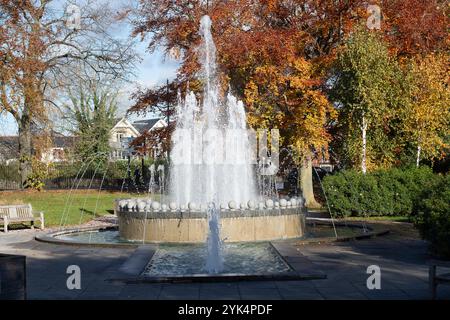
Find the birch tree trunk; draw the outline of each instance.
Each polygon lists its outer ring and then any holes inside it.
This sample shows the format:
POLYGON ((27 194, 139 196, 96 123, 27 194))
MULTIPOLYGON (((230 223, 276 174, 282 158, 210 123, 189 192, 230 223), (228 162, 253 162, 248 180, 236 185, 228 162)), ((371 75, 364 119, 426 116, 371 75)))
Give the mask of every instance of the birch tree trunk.
POLYGON ((421 152, 421 148, 420 144, 417 148, 417 154, 416 163, 416 167, 419 167, 421 152))
POLYGON ((367 170, 366 161, 366 149, 367 141, 366 137, 367 127, 367 121, 364 115, 363 114, 361 130, 362 130, 362 154, 361 169, 363 174, 366 174, 367 170))

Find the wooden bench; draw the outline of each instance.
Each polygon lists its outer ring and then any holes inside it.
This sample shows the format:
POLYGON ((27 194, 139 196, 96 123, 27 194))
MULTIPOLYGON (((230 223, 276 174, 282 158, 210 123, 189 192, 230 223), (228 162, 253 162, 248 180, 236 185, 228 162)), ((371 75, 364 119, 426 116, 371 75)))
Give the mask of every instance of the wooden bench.
POLYGON ((26 204, 22 205, 18 205, 0 206, 0 224, 4 224, 4 233, 8 232, 8 226, 12 224, 16 224, 26 222, 31 222, 31 228, 34 229, 34 225, 36 221, 40 221, 40 228, 43 229, 45 228, 44 220, 44 216, 43 212, 39 212, 33 213, 31 204, 26 204))
POLYGON ((450 283, 450 273, 442 274, 438 274, 437 271, 437 267, 450 268, 450 261, 438 260, 430 260, 429 262, 428 260, 429 270, 429 284, 431 296, 432 300, 436 299, 437 295, 437 285, 440 284, 450 283))

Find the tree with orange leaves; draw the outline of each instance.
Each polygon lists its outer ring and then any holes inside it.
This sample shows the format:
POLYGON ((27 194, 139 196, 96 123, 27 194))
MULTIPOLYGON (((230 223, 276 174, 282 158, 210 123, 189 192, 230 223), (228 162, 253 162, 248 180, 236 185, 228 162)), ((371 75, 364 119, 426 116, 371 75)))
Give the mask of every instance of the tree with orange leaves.
POLYGON ((303 175, 303 191, 308 204, 312 206, 317 205, 312 193, 311 174, 311 151, 323 147, 330 138, 326 129, 328 122, 334 113, 321 89, 324 84, 324 66, 328 65, 332 59, 334 50, 344 35, 350 31, 353 23, 365 12, 364 1, 357 0, 343 1, 308 0, 302 1, 262 0, 200 1, 179 0, 153 2, 141 1, 135 21, 135 34, 143 37, 150 36, 149 49, 153 50, 161 44, 165 47, 167 53, 175 48, 182 53, 182 65, 179 71, 179 81, 184 84, 189 80, 193 88, 198 68, 196 48, 199 40, 198 29, 200 18, 207 13, 213 21, 213 32, 224 89, 231 85, 232 90, 246 102, 250 125, 254 128, 277 128, 281 129, 283 145, 294 150, 298 161, 307 173, 303 175))
POLYGON ((57 97, 74 82, 78 83, 83 78, 101 74, 112 78, 123 77, 134 58, 131 45, 126 41, 118 41, 107 32, 108 26, 117 21, 111 9, 103 3, 90 1, 83 6, 76 6, 70 1, 43 0, 39 1, 29 0, 18 1, 10 0, 0 0, 0 112, 8 112, 17 122, 19 134, 19 152, 20 170, 22 185, 26 186, 26 181, 32 170, 31 163, 32 152, 31 145, 32 134, 31 129, 33 123, 49 123, 48 116, 55 107, 60 107, 57 102, 57 97))
POLYGON ((386 39, 395 55, 402 57, 410 57, 419 54, 428 54, 432 52, 439 52, 447 50, 450 43, 450 39, 448 31, 448 27, 450 23, 450 7, 447 0, 392 0, 379 2, 383 18, 382 31, 385 35, 386 39))

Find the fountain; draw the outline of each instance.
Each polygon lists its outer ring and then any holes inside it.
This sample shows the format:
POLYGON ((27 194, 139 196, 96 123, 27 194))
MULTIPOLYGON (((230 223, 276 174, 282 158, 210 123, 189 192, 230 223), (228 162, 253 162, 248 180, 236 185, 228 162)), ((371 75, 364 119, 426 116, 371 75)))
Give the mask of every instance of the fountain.
MULTIPOLYGON (((276 185, 278 162, 267 149, 259 136, 259 152, 253 152, 252 138, 248 133, 244 105, 229 92, 225 94, 221 92, 218 82, 215 60, 215 48, 211 33, 211 20, 207 15, 201 19, 200 30, 202 41, 198 51, 201 67, 200 77, 204 85, 202 97, 198 98, 193 92, 187 92, 183 100, 179 94, 176 118, 177 124, 172 139, 170 178, 167 184, 164 165, 153 163, 148 168, 150 174, 147 195, 139 193, 138 183, 140 179, 131 177, 131 159, 129 155, 126 176, 123 180, 121 190, 136 191, 136 198, 116 199, 114 211, 117 217, 118 226, 65 229, 72 201, 71 196, 72 190, 77 190, 88 167, 100 155, 95 155, 79 171, 68 194, 65 208, 61 218, 61 230, 36 236, 37 240, 60 244, 132 246, 139 247, 130 258, 137 281, 173 281, 278 280, 320 279, 325 276, 312 270, 299 270, 297 259, 293 265, 283 257, 276 244, 269 241, 283 239, 296 239, 305 243, 312 242, 336 241, 338 236, 334 220, 331 226, 323 221, 316 221, 306 230, 306 210, 302 197, 281 198, 276 185), (259 154, 258 161, 252 158, 253 154, 259 154), (166 198, 166 183, 169 193, 166 198), (159 186, 160 198, 156 195, 159 186)), ((360 226, 345 223, 345 228, 340 228, 346 239, 369 236, 354 231, 360 226)), ((81 224, 86 205, 86 199, 82 206, 80 218, 81 224)), ((99 196, 92 212, 96 215, 99 196)), ((271 132, 271 148, 274 144, 274 136, 271 132)), ((99 189, 100 193, 105 176, 105 171, 99 189)))
POLYGON ((201 44, 198 51, 201 68, 199 76, 203 83, 203 95, 198 99, 193 91, 187 92, 183 100, 179 94, 177 110, 177 123, 172 139, 169 191, 169 202, 165 204, 149 200, 123 199, 116 201, 116 212, 118 216, 120 235, 123 239, 150 242, 201 243, 208 241, 211 254, 219 250, 221 238, 227 242, 258 241, 301 237, 304 233, 305 217, 302 198, 279 199, 275 193, 267 194, 256 192, 256 162, 253 158, 251 139, 248 133, 244 105, 229 92, 225 94, 221 92, 217 75, 216 51, 211 32, 211 21, 208 15, 201 18, 200 26, 201 44))

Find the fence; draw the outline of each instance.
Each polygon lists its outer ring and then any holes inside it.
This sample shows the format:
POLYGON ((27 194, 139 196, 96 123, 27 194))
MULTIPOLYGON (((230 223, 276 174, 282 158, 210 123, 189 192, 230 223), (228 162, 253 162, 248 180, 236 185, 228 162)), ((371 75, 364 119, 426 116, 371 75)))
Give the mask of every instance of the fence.
MULTIPOLYGON (((148 190, 150 179, 148 172, 148 164, 143 165, 141 162, 131 162, 130 165, 125 161, 116 161, 98 165, 98 163, 87 165, 83 163, 61 163, 53 164, 45 168, 41 178, 44 183, 44 189, 69 189, 73 188, 80 189, 93 189, 114 190, 135 191, 148 190)), ((0 164, 0 190, 17 190, 21 188, 19 167, 18 163, 0 164)), ((159 182, 157 174, 155 177, 155 183, 159 182)))

